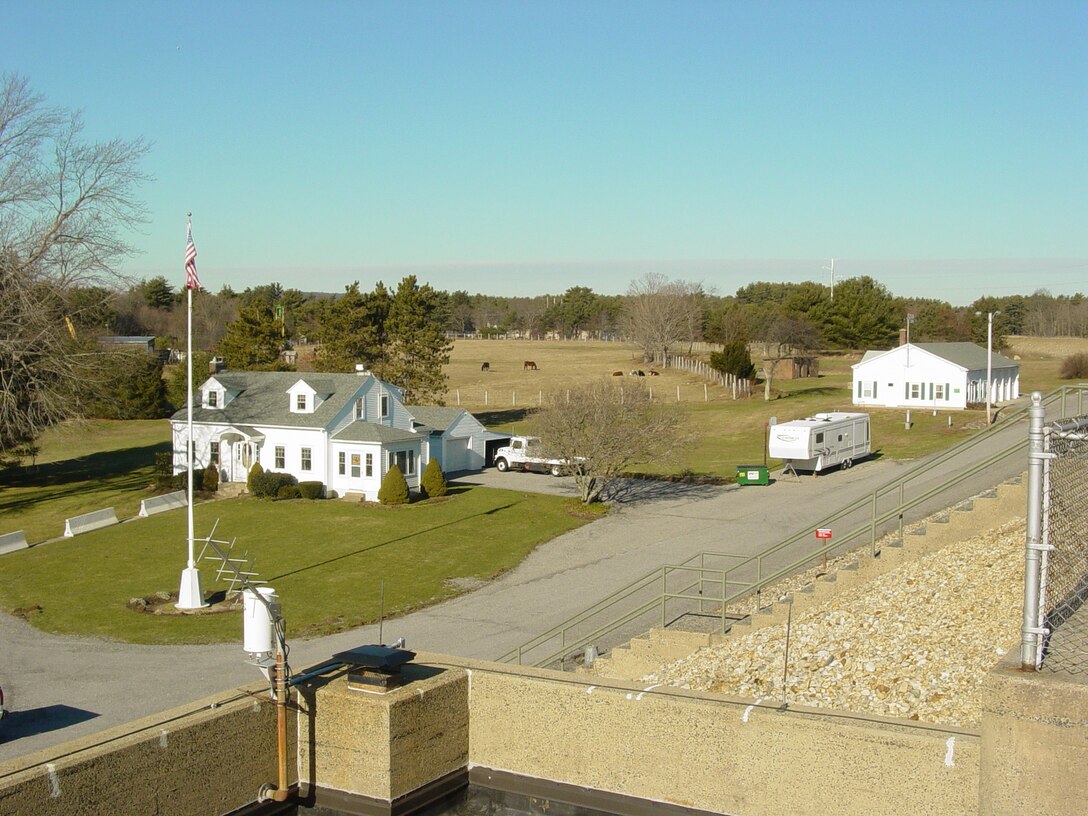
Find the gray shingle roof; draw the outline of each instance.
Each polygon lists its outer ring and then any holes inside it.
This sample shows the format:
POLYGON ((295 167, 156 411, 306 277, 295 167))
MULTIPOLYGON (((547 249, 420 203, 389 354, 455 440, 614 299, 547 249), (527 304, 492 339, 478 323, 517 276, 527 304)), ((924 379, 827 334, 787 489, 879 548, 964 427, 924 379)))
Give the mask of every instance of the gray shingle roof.
POLYGON ((412 432, 373 423, 359 422, 353 422, 331 437, 336 441, 351 442, 359 442, 390 443, 408 441, 418 441, 421 436, 412 432))
MULTIPOLYGON (((238 395, 223 408, 207 409, 194 402, 193 421, 249 425, 269 425, 306 428, 323 428, 328 426, 334 416, 349 403, 367 378, 352 374, 312 374, 305 372, 265 372, 223 371, 213 376, 215 380, 238 395), (306 382, 316 393, 326 398, 313 413, 292 413, 287 391, 300 380, 306 382)), ((186 416, 184 408, 173 414, 173 420, 184 420, 186 416)))
POLYGON ((444 432, 464 413, 464 409, 453 407, 427 406, 404 406, 415 421, 435 430, 444 432))
MULTIPOLYGON (((970 370, 986 369, 987 365, 987 349, 976 344, 968 342, 936 342, 912 344, 917 347, 970 370)), ((1010 367, 1017 367, 1018 363, 996 352, 992 352, 991 368, 1010 367)))

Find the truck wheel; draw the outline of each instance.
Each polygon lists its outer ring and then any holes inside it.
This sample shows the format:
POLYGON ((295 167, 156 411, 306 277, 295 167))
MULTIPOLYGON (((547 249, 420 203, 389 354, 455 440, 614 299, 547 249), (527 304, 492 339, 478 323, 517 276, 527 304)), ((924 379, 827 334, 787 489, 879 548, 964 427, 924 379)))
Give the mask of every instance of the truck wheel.
POLYGON ((554 477, 558 477, 563 475, 562 468, 558 465, 552 465, 550 471, 551 475, 554 477))
POLYGON ((495 460, 495 465, 497 470, 501 472, 507 472, 509 469, 509 465, 506 459, 500 457, 495 460))

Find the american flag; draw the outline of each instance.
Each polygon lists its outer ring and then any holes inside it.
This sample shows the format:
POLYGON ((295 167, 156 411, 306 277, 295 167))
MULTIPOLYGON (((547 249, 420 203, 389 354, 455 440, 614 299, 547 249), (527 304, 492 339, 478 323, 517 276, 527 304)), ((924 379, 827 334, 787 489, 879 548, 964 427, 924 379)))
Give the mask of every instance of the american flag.
POLYGON ((187 243, 185 257, 186 285, 186 289, 200 290, 201 286, 198 276, 196 266, 196 258, 197 254, 191 231, 191 223, 187 227, 187 243))

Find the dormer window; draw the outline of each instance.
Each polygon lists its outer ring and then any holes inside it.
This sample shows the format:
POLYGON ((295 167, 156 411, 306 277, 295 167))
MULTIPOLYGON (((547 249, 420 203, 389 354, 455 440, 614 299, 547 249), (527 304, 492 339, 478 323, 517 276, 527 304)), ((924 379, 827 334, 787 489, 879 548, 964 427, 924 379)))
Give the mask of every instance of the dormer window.
POLYGON ((355 400, 354 409, 354 419, 357 421, 362 420, 365 414, 365 403, 363 397, 355 400))
POLYGON ((388 395, 383 394, 381 397, 381 418, 385 419, 389 417, 389 399, 388 395))
POLYGON ((302 393, 296 394, 296 409, 303 412, 307 410, 307 399, 306 394, 302 393))
POLYGON ((215 390, 211 390, 207 392, 207 406, 210 408, 218 408, 218 394, 215 390))

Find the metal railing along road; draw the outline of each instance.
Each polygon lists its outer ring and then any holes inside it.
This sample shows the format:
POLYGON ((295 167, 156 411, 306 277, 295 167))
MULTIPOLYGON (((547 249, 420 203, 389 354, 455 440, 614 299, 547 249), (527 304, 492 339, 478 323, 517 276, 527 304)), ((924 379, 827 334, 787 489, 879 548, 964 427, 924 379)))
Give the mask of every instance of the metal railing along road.
MULTIPOLYGON (((813 525, 753 555, 711 551, 702 551, 679 563, 662 565, 582 611, 499 657, 498 661, 541 666, 564 665, 568 658, 577 658, 586 647, 610 648, 656 626, 666 627, 689 615, 703 618, 700 631, 707 631, 707 619, 716 619, 716 630, 723 633, 739 618, 762 608, 764 590, 830 556, 861 548, 867 540, 871 555, 879 555, 878 543, 884 535, 897 530, 901 543, 905 525, 925 516, 934 499, 946 497, 972 484, 972 477, 990 487, 1006 477, 985 481, 995 474, 1018 475, 1026 464, 1027 434, 1017 434, 990 454, 978 457, 977 446, 996 443, 998 436, 1008 432, 1026 416, 1026 407, 1008 412, 987 429, 915 465, 911 470, 813 525), (836 528, 836 540, 813 548, 813 528, 836 528)), ((1043 401, 1064 415, 1074 403, 1083 410, 1088 384, 1058 388, 1043 401)))

